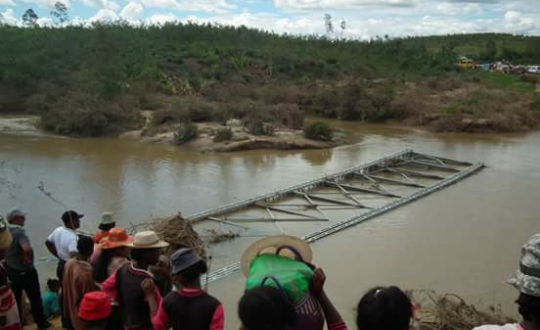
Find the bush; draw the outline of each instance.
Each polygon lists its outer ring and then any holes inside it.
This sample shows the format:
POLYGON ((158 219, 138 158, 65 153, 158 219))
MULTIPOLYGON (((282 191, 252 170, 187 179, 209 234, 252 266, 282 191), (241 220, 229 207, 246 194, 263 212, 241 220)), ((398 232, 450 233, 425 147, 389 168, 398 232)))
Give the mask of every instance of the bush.
POLYGON ((331 127, 327 123, 318 121, 312 124, 305 128, 304 129, 304 136, 309 139, 321 141, 331 141, 333 137, 333 131, 331 127))
POLYGON ((178 145, 184 144, 185 143, 196 138, 198 135, 198 129, 197 125, 193 124, 194 123, 188 121, 181 124, 181 125, 174 134, 174 143, 178 145))
POLYGON ((222 128, 218 129, 213 139, 214 142, 220 142, 227 141, 231 140, 233 136, 233 132, 231 128, 225 127, 227 128, 222 128))
POLYGON ((531 104, 530 103, 530 108, 535 111, 540 111, 540 94, 536 94, 531 104))
POLYGON ((275 131, 274 126, 264 122, 263 118, 256 116, 250 116, 243 120, 244 127, 245 127, 248 133, 255 135, 265 135, 270 136, 274 135, 275 131))
POLYGON ((539 81, 538 77, 532 75, 526 74, 520 76, 520 80, 523 82, 533 84, 531 85, 535 85, 539 83, 539 81))

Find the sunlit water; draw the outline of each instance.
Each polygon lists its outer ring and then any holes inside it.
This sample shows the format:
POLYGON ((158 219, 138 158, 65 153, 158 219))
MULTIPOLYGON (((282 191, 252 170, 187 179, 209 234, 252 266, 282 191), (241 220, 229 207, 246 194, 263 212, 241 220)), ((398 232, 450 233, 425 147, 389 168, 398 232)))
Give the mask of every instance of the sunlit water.
MULTIPOLYGON (((178 147, 157 145, 111 139, 72 139, 44 135, 23 125, 17 129, 0 119, 0 161, 0 209, 4 213, 16 205, 28 211, 27 229, 38 258, 49 256, 43 244, 49 232, 62 222, 58 219, 65 208, 52 199, 86 214, 81 229, 87 232, 95 231, 102 211, 113 211, 120 226, 129 227, 153 217, 165 216, 179 211, 186 215, 343 170, 407 148, 455 159, 484 162, 490 167, 455 185, 363 224, 327 238, 314 244, 315 262, 325 268, 328 278, 328 293, 352 326, 354 306, 364 291, 375 285, 397 284, 406 288, 428 288, 443 292, 455 292, 474 302, 501 304, 507 312, 514 314, 516 292, 505 283, 505 278, 516 269, 521 245, 534 233, 540 232, 540 132, 518 135, 473 135, 433 134, 419 130, 385 126, 361 125, 354 123, 334 123, 352 134, 359 143, 330 150, 302 151, 254 151, 225 154, 203 154, 178 147), (38 188, 41 182, 50 197, 38 188)), ((240 275, 234 275, 210 285, 210 291, 223 301, 227 314, 227 327, 237 329, 236 304, 242 292, 243 280, 240 275)), ((54 268, 54 262, 38 262, 38 270, 46 277, 54 268)))

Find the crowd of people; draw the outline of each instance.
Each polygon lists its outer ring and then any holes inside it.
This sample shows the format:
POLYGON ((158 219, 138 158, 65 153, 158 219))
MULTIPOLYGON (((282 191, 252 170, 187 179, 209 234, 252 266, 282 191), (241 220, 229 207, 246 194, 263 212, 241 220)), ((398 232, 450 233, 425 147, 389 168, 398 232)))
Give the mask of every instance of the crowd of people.
MULTIPOLYGON (((123 228, 117 228, 112 213, 104 213, 97 233, 92 237, 77 234, 82 215, 75 211, 67 211, 62 216, 63 226, 56 228, 48 237, 45 244, 58 261, 56 274, 58 278, 47 280, 47 290, 42 294, 34 260, 33 248, 24 228, 27 214, 16 208, 0 219, 0 330, 22 330, 21 302, 23 290, 29 300, 33 319, 39 329, 50 328, 49 318, 61 315, 63 329, 81 330, 113 330, 224 329, 225 314, 221 301, 203 290, 201 278, 208 270, 206 262, 192 249, 185 247, 173 252, 170 256, 163 254, 169 244, 152 231, 141 231, 130 237, 123 228)), ((325 291, 325 272, 311 263, 312 254, 308 244, 297 238, 279 236, 260 240, 248 248, 242 258, 242 269, 247 278, 245 291, 238 304, 238 314, 242 330, 322 330, 325 326, 331 330, 344 330, 349 328, 325 291)), ((361 297, 356 308, 356 323, 353 328, 361 330, 408 330, 416 312, 416 306, 405 292, 396 286, 380 286, 370 290, 361 297)), ((474 330, 540 330, 540 234, 534 236, 523 246, 518 271, 507 281, 519 290, 518 305, 522 320, 517 323, 501 325, 484 325, 474 330)))

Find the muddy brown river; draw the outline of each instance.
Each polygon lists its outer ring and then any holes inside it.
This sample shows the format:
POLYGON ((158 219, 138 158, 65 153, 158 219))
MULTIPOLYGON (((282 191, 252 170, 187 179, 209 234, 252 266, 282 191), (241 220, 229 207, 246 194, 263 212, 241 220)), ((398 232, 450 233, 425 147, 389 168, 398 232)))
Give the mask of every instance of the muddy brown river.
MULTIPOLYGON (((27 227, 38 259, 37 267, 44 279, 54 268, 54 261, 49 261, 43 242, 50 231, 60 224, 59 218, 64 208, 51 198, 86 214, 81 229, 93 233, 103 211, 113 211, 119 225, 125 227, 179 211, 187 215, 343 170, 407 148, 420 152, 469 161, 481 161, 490 166, 478 174, 411 204, 312 244, 316 263, 325 269, 328 277, 327 291, 349 323, 353 325, 353 308, 362 294, 372 286, 394 284, 404 287, 457 293, 473 303, 500 304, 507 313, 515 314, 514 300, 518 294, 504 280, 516 269, 521 245, 533 234, 540 232, 540 132, 510 135, 435 134, 412 128, 334 122, 333 124, 349 132, 357 143, 329 150, 303 151, 254 151, 225 154, 204 154, 177 147, 147 144, 113 139, 72 139, 45 135, 20 122, 3 118, 0 122, 0 211, 4 213, 16 205, 28 211, 27 227), (37 188, 41 182, 49 197, 37 188)), ((243 278, 238 273, 211 284, 210 291, 224 302, 228 329, 237 329, 236 304, 242 292, 243 278)))

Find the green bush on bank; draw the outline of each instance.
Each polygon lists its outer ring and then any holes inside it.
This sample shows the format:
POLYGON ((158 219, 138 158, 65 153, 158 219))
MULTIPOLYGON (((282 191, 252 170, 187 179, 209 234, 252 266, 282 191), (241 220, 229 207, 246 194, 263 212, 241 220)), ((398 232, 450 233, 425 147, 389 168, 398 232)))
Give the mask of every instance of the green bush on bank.
POLYGON ((214 142, 220 142, 229 141, 231 140, 233 136, 233 132, 231 128, 227 127, 223 128, 221 128, 217 130, 213 139, 214 142))
POLYGON ((318 121, 304 128, 304 136, 309 139, 320 141, 331 141, 333 137, 333 129, 325 122, 318 121))
POLYGON ((182 123, 175 133, 174 134, 174 143, 178 145, 180 145, 188 142, 194 139, 198 136, 198 129, 197 125, 192 123, 192 122, 187 121, 187 122, 182 123))

